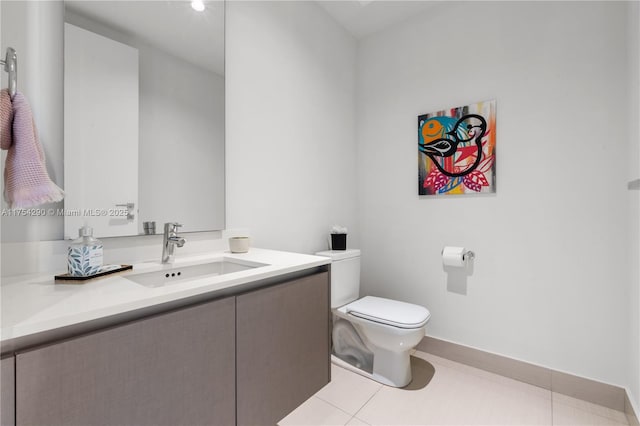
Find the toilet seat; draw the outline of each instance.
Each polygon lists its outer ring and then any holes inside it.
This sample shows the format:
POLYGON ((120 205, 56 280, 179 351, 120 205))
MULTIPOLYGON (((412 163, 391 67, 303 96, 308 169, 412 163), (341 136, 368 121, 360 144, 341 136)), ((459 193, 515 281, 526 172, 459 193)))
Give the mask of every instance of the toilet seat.
POLYGON ((346 313, 367 320, 405 329, 410 329, 419 328, 425 325, 430 317, 430 312, 424 307, 404 302, 371 296, 366 296, 345 306, 346 313))

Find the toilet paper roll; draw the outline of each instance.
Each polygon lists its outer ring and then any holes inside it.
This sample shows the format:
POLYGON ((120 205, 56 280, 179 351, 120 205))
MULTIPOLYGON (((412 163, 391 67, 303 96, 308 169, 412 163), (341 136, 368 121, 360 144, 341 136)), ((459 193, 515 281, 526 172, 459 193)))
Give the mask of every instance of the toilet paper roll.
POLYGON ((464 256, 467 250, 463 247, 455 247, 445 246, 442 252, 443 266, 462 267, 466 266, 466 262, 464 256))

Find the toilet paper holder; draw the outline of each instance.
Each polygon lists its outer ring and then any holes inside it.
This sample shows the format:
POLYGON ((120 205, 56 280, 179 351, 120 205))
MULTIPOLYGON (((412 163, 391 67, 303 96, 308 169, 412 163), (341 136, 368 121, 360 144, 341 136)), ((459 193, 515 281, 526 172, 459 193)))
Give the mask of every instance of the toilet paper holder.
MULTIPOLYGON (((475 254, 474 252, 470 250, 466 250, 463 254, 462 256, 464 261, 467 261, 475 259, 475 254)), ((441 251, 441 255, 445 254, 444 253, 444 246, 441 251)))

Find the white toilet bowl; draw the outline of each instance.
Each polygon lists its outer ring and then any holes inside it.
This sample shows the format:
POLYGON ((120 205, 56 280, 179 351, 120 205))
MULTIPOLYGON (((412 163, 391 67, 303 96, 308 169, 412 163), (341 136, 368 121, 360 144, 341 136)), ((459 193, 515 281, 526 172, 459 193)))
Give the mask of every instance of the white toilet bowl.
POLYGON ((338 316, 350 322, 364 339, 367 346, 373 353, 373 367, 372 378, 384 384, 396 387, 403 387, 411 382, 410 352, 422 339, 425 335, 426 324, 430 317, 429 311, 423 307, 393 300, 368 296, 332 311, 338 316))
POLYGON ((430 317, 429 311, 422 306, 383 298, 368 296, 359 299, 360 279, 360 252, 357 248, 339 251, 323 251, 315 254, 331 258, 331 307, 334 314, 341 319, 334 322, 333 339, 333 352, 338 359, 334 361, 367 377, 390 386, 403 387, 411 382, 410 352, 421 340, 425 335, 426 324, 430 317))

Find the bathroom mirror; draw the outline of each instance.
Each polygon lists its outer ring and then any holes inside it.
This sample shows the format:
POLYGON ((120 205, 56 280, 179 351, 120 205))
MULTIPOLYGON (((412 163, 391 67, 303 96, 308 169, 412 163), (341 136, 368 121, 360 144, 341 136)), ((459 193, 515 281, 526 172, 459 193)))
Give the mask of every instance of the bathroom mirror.
POLYGON ((181 222, 183 232, 222 230, 224 224, 224 1, 69 1, 65 3, 64 151, 65 187, 65 238, 77 238, 78 228, 86 223, 93 227, 96 237, 126 236, 153 233, 150 224, 155 222, 155 233, 161 233, 164 222, 181 222))

